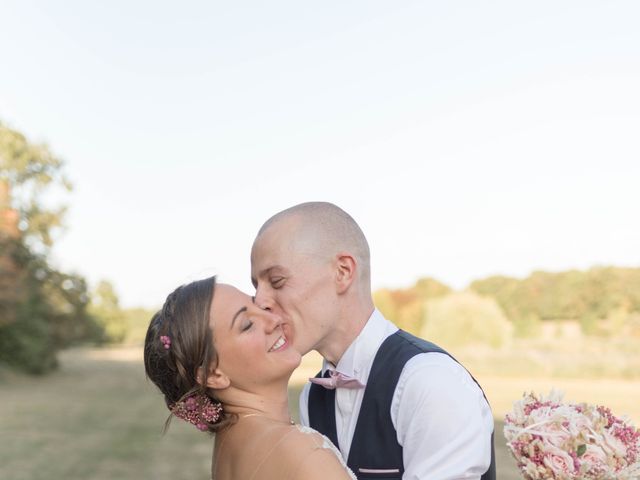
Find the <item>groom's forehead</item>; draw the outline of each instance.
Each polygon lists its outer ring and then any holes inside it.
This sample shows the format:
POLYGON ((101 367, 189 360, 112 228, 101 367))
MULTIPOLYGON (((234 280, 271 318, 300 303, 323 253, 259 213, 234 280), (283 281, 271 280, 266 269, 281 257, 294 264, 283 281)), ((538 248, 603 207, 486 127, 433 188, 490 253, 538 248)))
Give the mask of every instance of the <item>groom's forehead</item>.
POLYGON ((284 225, 277 223, 270 226, 265 230, 260 232, 254 241, 251 254, 252 262, 260 260, 276 252, 284 245, 290 243, 293 235, 293 231, 288 235, 284 235, 287 231, 284 225))
POLYGON ((262 272, 272 268, 286 264, 288 258, 293 252, 291 247, 286 242, 280 242, 273 238, 258 238, 255 243, 251 253, 251 267, 253 273, 262 272))
POLYGON ((251 258, 252 268, 256 267, 262 269, 269 268, 277 264, 286 265, 291 257, 298 255, 304 251, 309 249, 304 246, 308 243, 307 236, 300 229, 292 228, 283 222, 272 226, 258 236, 254 242, 251 253, 251 258))
POLYGON ((254 242, 251 253, 251 270, 253 279, 260 278, 276 270, 283 270, 292 271, 302 262, 306 261, 308 257, 312 258, 318 256, 317 238, 306 228, 302 228, 297 219, 291 218, 276 222, 260 232, 254 242))

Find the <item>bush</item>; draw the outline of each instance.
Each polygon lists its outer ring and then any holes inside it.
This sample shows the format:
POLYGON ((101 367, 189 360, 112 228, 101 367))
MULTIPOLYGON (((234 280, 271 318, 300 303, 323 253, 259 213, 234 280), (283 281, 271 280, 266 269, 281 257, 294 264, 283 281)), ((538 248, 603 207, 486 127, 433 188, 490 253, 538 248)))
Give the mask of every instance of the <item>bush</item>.
POLYGON ((122 310, 122 312, 126 325, 126 336, 124 340, 124 343, 132 345, 142 345, 144 342, 147 330, 152 317, 157 310, 158 309, 153 310, 142 308, 130 308, 122 310))
POLYGON ((89 309, 90 313, 103 331, 102 342, 111 343, 122 343, 127 334, 127 324, 124 313, 119 306, 119 300, 114 288, 110 282, 102 280, 98 284, 93 292, 91 302, 89 309))
POLYGON ((51 268, 43 255, 34 254, 25 244, 18 242, 12 256, 12 262, 23 275, 22 290, 19 300, 11 304, 13 314, 10 322, 3 323, 0 329, 0 362, 29 373, 40 374, 56 368, 56 351, 70 345, 102 336, 101 329, 86 311, 88 300, 85 280, 78 276, 62 273, 51 268))
POLYGON ((42 374, 54 369, 57 365, 56 354, 57 350, 52 333, 51 325, 47 320, 43 305, 42 299, 32 298, 19 307, 16 320, 10 324, 0 328, 0 361, 10 366, 32 374, 42 374))
POLYGON ((541 332, 542 328, 542 323, 539 317, 534 314, 530 314, 523 317, 515 319, 513 322, 514 330, 514 336, 520 338, 534 338, 539 336, 541 332))
POLYGON ((422 337, 446 347, 456 347, 474 344, 485 344, 495 348, 500 347, 510 340, 513 328, 498 305, 493 299, 482 297, 472 292, 467 292, 454 293, 438 299, 429 300, 426 304, 426 319, 422 332, 422 337))

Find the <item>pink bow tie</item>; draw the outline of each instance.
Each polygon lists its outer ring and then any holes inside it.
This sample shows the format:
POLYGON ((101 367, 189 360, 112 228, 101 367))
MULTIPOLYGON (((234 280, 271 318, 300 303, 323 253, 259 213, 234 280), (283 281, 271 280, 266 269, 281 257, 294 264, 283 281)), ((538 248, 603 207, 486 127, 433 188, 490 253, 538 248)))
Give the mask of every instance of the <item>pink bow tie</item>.
POLYGON ((342 388, 357 389, 366 387, 357 379, 332 370, 327 370, 323 378, 309 378, 310 382, 323 386, 324 388, 332 390, 338 388, 342 388))

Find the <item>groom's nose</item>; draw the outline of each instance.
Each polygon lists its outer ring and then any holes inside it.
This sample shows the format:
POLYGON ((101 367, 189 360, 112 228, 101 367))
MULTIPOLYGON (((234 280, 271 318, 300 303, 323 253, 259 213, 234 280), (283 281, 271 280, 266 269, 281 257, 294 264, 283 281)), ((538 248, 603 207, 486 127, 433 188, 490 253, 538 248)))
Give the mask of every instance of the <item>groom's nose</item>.
POLYGON ((268 296, 264 295, 263 291, 258 287, 255 294, 254 298, 254 302, 256 306, 257 306, 263 310, 272 311, 273 307, 273 301, 268 296))
POLYGON ((268 332, 272 332, 274 330, 282 324, 282 319, 279 315, 271 313, 269 310, 264 315, 265 326, 268 332))

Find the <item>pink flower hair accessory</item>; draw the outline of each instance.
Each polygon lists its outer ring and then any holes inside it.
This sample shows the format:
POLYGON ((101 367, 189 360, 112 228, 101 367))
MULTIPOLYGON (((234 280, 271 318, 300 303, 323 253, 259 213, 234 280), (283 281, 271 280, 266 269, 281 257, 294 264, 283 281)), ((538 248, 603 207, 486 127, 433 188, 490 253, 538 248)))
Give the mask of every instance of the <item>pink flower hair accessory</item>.
POLYGON ((187 422, 192 424, 202 431, 207 431, 210 424, 214 424, 220 420, 223 410, 221 403, 213 401, 208 395, 201 393, 197 393, 181 401, 175 403, 169 406, 171 413, 177 417, 187 422))
POLYGON ((166 350, 170 349, 171 344, 171 340, 170 337, 166 335, 163 335, 159 337, 160 340, 166 350))

